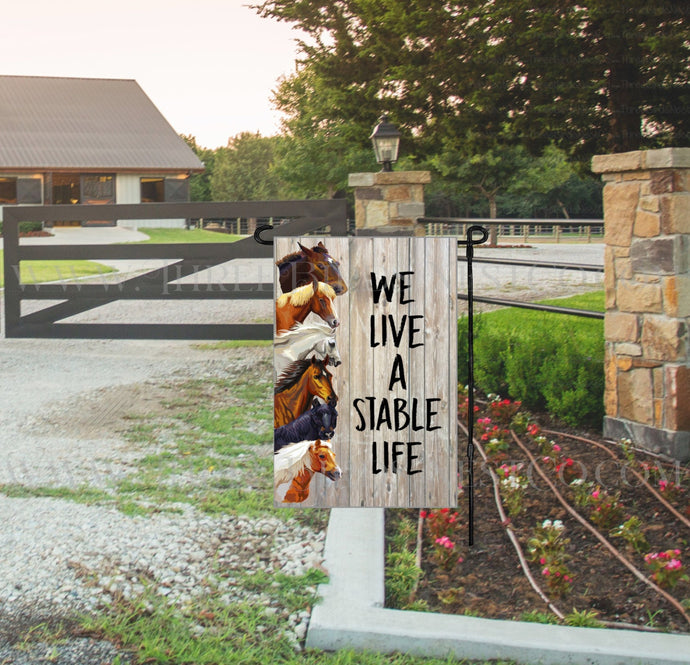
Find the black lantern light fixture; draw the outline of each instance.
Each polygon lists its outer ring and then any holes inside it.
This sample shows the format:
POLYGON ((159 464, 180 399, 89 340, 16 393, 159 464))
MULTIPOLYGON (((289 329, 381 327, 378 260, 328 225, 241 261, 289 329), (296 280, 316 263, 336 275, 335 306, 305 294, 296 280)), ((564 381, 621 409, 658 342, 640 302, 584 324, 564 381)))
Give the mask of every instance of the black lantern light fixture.
POLYGON ((399 148, 400 137, 400 133, 394 124, 388 122, 388 115, 384 114, 374 129, 370 137, 371 138, 377 162, 383 165, 382 171, 387 172, 392 171, 392 164, 397 161, 399 148))

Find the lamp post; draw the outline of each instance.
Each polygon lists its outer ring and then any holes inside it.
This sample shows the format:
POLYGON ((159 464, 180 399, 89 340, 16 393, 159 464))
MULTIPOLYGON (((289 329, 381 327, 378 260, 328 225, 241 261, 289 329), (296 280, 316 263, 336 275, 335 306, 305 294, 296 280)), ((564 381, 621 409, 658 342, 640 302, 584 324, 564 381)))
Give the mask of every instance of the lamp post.
POLYGON ((389 122, 387 114, 383 114, 370 137, 371 138, 377 162, 383 165, 382 171, 387 172, 392 171, 392 164, 397 161, 399 148, 400 134, 395 125, 389 122))

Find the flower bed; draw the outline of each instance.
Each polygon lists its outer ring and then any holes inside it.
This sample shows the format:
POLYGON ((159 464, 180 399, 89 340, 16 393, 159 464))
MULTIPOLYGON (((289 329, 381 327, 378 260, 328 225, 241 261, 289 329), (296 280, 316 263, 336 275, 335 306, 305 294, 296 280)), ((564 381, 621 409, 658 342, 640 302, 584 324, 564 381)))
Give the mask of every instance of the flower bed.
POLYGON ((418 542, 422 543, 418 564, 421 571, 407 590, 395 599, 397 606, 496 618, 568 623, 578 625, 632 625, 640 628, 690 632, 690 582, 686 571, 690 561, 690 507, 687 489, 690 479, 687 468, 636 450, 630 441, 615 443, 540 428, 540 424, 523 413, 519 404, 493 398, 476 416, 478 457, 475 466, 475 544, 470 548, 467 543, 467 505, 462 495, 457 510, 388 511, 389 545, 414 551, 418 542), (500 512, 495 498, 500 495, 500 512), (519 554, 510 539, 519 545, 519 554))

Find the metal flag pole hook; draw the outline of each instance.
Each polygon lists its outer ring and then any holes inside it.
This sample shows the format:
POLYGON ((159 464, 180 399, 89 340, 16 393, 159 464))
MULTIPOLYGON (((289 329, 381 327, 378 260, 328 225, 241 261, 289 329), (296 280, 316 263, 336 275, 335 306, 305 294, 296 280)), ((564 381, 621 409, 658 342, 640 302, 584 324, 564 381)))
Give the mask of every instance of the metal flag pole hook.
POLYGON ((262 226, 257 226, 253 235, 255 241, 260 244, 265 245, 274 245, 273 240, 264 240, 261 236, 261 232, 273 230, 273 226, 269 225, 260 225, 262 226))
POLYGON ((488 238, 488 230, 481 226, 473 225, 466 230, 466 241, 459 241, 459 244, 464 244, 466 248, 467 269, 468 317, 468 409, 467 418, 468 440, 467 446, 468 480, 468 523, 469 545, 472 546, 474 542, 474 471, 473 467, 474 453, 474 445, 473 441, 474 431, 474 332, 473 267, 474 245, 483 244, 488 238), (475 239, 473 235, 476 231, 481 236, 475 239))

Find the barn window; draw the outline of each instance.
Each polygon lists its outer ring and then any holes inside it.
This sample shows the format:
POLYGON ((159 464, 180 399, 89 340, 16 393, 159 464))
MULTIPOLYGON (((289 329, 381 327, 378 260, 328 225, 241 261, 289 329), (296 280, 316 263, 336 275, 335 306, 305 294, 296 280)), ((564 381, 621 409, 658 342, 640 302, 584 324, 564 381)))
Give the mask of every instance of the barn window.
POLYGON ((114 184, 114 176, 106 174, 100 175, 86 175, 82 176, 82 202, 90 204, 107 203, 115 203, 114 184))
POLYGON ((187 178, 182 179, 172 178, 165 179, 165 200, 168 202, 187 202, 189 199, 189 182, 187 178))
POLYGON ((141 183, 141 202, 185 202, 189 200, 189 187, 187 178, 172 178, 142 177, 140 181, 141 183))
POLYGON ((81 195, 80 190, 80 176, 76 174, 72 174, 54 173, 52 180, 52 195, 54 204, 79 204, 81 195))
POLYGON ((12 177, 0 177, 0 204, 17 204, 17 179, 12 177))
POLYGON ((16 191, 17 199, 17 203, 24 204, 42 204, 42 178, 17 178, 17 187, 16 191))
POLYGON ((143 177, 140 181, 141 185, 141 203, 156 202, 164 202, 165 199, 164 178, 143 177))

